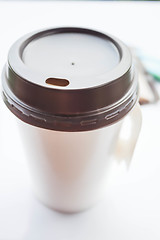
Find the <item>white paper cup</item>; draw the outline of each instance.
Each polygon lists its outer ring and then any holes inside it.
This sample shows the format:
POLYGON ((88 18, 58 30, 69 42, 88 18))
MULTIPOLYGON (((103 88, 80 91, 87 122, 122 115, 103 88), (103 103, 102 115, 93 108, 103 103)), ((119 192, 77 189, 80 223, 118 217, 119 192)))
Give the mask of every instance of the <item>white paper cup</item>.
POLYGON ((17 116, 29 163, 35 191, 39 199, 47 205, 59 211, 68 212, 75 212, 83 210, 91 206, 103 196, 111 174, 112 164, 120 161, 124 161, 128 167, 138 137, 141 125, 141 113, 137 102, 138 94, 138 85, 136 75, 132 63, 132 59, 128 48, 118 40, 110 36, 92 30, 77 28, 60 28, 41 31, 27 35, 16 42, 12 47, 9 53, 8 63, 5 68, 2 76, 3 82, 3 92, 4 100, 9 109, 17 116), (121 125, 125 126, 127 118, 130 122, 130 134, 125 142, 120 138, 121 125))

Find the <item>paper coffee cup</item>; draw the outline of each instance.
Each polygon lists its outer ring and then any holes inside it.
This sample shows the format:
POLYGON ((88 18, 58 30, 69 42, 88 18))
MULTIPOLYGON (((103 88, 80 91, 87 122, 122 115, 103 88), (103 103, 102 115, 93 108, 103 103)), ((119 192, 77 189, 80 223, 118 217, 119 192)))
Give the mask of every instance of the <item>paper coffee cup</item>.
POLYGON ((138 90, 138 83, 130 52, 122 42, 111 36, 93 30, 78 28, 56 28, 39 31, 26 35, 13 44, 9 52, 8 60, 2 75, 3 97, 4 101, 13 114, 17 116, 28 158, 36 194, 45 204, 59 211, 71 212, 83 210, 94 204, 104 193, 112 163, 112 158, 117 148, 121 126, 126 117, 130 118, 132 127, 132 135, 126 144, 121 142, 121 148, 124 154, 118 153, 129 159, 131 156, 140 130, 141 120, 140 111, 137 106, 138 90))

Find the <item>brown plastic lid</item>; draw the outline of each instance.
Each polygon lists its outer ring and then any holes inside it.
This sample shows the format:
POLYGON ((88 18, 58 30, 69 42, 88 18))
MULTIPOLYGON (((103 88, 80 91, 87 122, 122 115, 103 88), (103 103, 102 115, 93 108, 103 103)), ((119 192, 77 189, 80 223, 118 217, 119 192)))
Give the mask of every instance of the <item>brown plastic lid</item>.
POLYGON ((23 121, 32 125, 43 128, 61 131, 84 131, 96 129, 109 125, 119 120, 127 114, 132 108, 137 100, 138 83, 132 63, 132 58, 128 49, 122 42, 115 38, 96 31, 80 28, 72 28, 63 28, 49 29, 32 33, 25 36, 14 43, 9 52, 8 61, 4 68, 2 76, 3 97, 4 101, 10 110, 19 118, 23 121))

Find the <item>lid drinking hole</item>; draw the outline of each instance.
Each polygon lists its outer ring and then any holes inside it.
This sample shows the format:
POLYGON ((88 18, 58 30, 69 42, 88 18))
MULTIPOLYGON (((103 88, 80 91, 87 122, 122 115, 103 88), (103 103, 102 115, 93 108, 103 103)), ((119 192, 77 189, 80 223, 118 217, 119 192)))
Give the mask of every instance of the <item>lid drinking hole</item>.
POLYGON ((52 78, 48 78, 48 80, 47 78, 45 82, 50 85, 56 86, 60 86, 65 87, 69 85, 69 81, 66 79, 52 78))

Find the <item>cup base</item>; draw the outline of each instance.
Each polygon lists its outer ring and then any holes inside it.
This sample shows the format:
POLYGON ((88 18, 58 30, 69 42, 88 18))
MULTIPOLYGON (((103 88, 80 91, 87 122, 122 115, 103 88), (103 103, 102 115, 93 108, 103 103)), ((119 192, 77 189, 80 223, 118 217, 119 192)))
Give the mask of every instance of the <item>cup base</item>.
POLYGON ((48 203, 44 200, 36 193, 35 192, 33 193, 35 198, 36 198, 36 200, 49 209, 54 211, 60 214, 64 214, 69 215, 82 213, 87 211, 91 209, 99 203, 103 198, 102 196, 101 199, 97 199, 94 203, 91 203, 86 206, 81 207, 77 208, 71 208, 73 209, 69 208, 59 207, 54 206, 49 203, 48 203))

